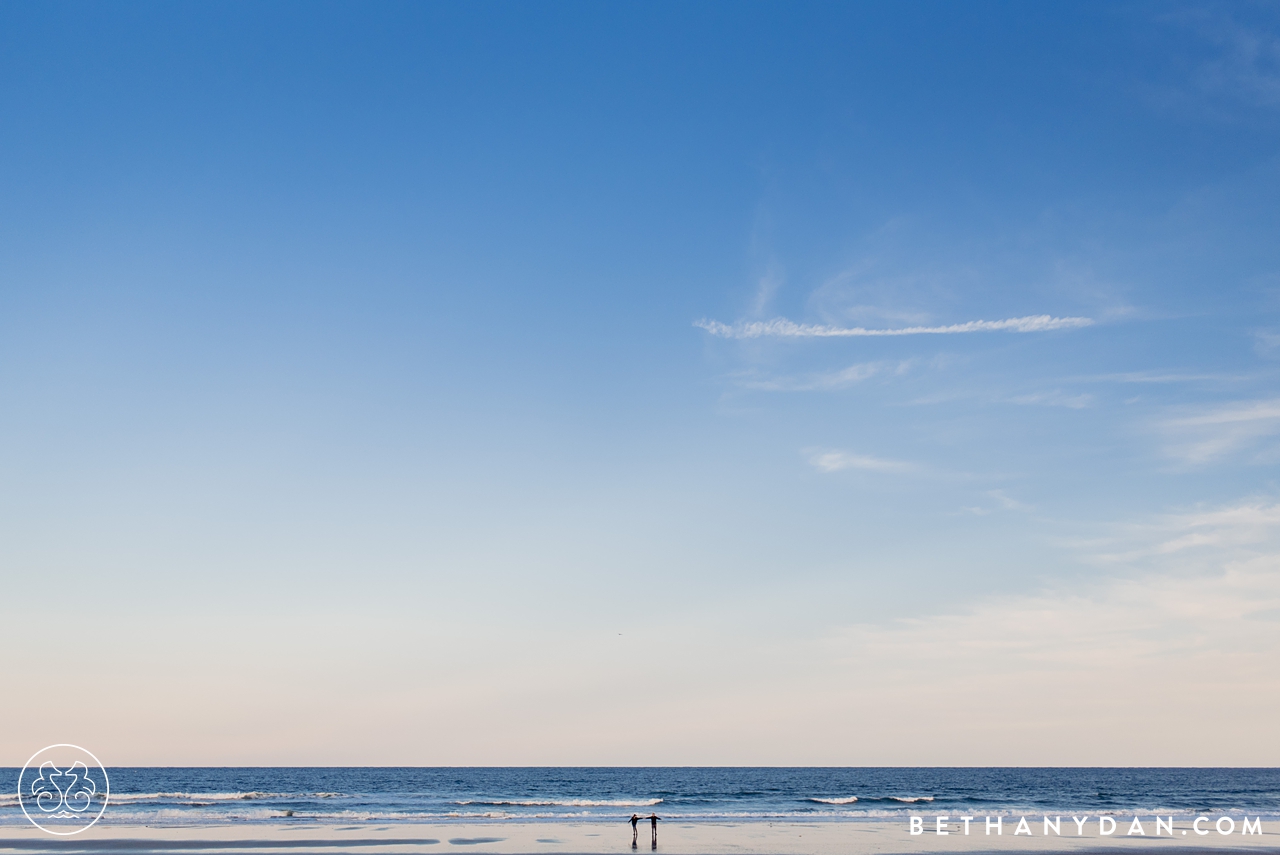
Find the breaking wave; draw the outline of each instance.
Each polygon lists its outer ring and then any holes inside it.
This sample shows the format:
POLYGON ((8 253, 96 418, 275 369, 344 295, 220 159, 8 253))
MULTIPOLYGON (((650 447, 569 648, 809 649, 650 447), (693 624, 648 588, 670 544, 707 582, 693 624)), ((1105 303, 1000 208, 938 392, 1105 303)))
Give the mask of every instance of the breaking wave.
POLYGON ((644 800, 633 799, 609 800, 571 799, 567 800, 463 800, 453 802, 453 804, 464 806, 472 805, 502 807, 508 806, 513 807, 554 807, 558 806, 571 807, 650 807, 663 803, 662 797, 644 800))
POLYGON ((314 797, 321 794, 297 794, 275 793, 251 791, 247 792, 196 793, 188 792, 124 793, 112 793, 110 799, 111 803, 176 802, 202 802, 271 799, 314 797))

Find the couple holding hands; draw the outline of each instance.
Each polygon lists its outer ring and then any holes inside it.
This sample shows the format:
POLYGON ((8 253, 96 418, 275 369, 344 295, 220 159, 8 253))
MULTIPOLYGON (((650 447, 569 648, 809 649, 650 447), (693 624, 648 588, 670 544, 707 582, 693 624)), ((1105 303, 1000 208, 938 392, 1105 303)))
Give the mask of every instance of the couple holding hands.
MULTIPOLYGON (((652 846, 656 848, 657 842, 657 824, 660 819, 655 813, 651 813, 649 817, 644 817, 651 822, 652 846)), ((633 836, 632 845, 634 849, 637 844, 638 824, 643 818, 636 814, 633 814, 629 821, 633 829, 633 836)))

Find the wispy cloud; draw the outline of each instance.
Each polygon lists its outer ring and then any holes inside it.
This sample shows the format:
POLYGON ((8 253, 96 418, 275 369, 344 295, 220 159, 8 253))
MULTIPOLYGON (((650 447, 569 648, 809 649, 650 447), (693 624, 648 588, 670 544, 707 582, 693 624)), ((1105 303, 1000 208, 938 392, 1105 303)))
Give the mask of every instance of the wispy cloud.
POLYGON ((1201 31, 1219 45, 1221 52, 1217 58, 1201 66, 1195 80, 1204 92, 1219 95, 1230 95, 1261 106, 1274 107, 1280 104, 1280 37, 1264 28, 1244 25, 1228 17, 1216 17, 1206 15, 1201 20, 1201 31))
POLYGON ((963 512, 979 516, 987 516, 998 510, 1026 512, 1032 510, 1030 506, 1008 496, 1001 490, 989 490, 981 494, 991 501, 986 504, 962 507, 963 512))
POLYGON ((1110 382, 1126 384, 1168 384, 1205 381, 1235 381, 1247 379, 1244 375, 1232 375, 1217 373, 1191 373, 1139 371, 1069 377, 1066 382, 1110 382))
POLYGON ((1280 515, 1274 505, 1252 503, 1190 514, 1171 515, 1129 529, 1124 537, 1147 558, 1105 576, 1074 576, 1034 592, 989 595, 954 610, 892 622, 850 626, 832 635, 831 655, 844 657, 850 715, 888 723, 902 733, 930 733, 937 698, 947 698, 952 729, 936 740, 924 737, 934 756, 947 757, 947 742, 974 740, 1016 745, 1033 756, 1046 757, 1044 745, 1054 741, 1073 746, 1052 757, 1073 762, 1103 762, 1122 753, 1131 764, 1155 763, 1178 736, 1208 720, 1243 736, 1247 747, 1229 756, 1218 745, 1187 749, 1181 759, 1198 763, 1248 762, 1252 755, 1280 756, 1273 720, 1280 689, 1273 664, 1280 650, 1280 515), (1166 545, 1208 531, 1216 535, 1204 548, 1168 551, 1166 545))
POLYGON ((1255 342, 1254 349, 1255 353, 1265 358, 1272 358, 1280 347, 1280 334, 1272 330, 1259 330, 1254 333, 1255 342))
POLYGON ((1073 409, 1082 409, 1092 406, 1094 402, 1094 397, 1088 393, 1069 395, 1059 390, 1052 391, 1035 393, 1008 398, 1006 402, 1022 405, 1057 406, 1073 409))
POLYGON ((758 317, 764 313, 783 283, 783 276, 779 267, 775 264, 771 264, 768 270, 760 277, 752 304, 753 313, 758 317))
POLYGON ((919 467, 911 463, 840 451, 826 451, 813 454, 810 458, 809 463, 824 472, 835 472, 850 469, 889 473, 908 473, 918 471, 919 467))
POLYGON ((1189 464, 1203 464, 1255 445, 1258 441, 1280 433, 1280 398, 1232 403, 1216 407, 1191 415, 1175 417, 1162 422, 1160 428, 1169 438, 1165 452, 1189 464))
POLYGON ((883 361, 858 363, 836 371, 817 373, 795 377, 781 377, 764 379, 749 377, 740 381, 740 385, 746 388, 765 391, 833 391, 846 388, 860 383, 878 375, 902 375, 910 369, 911 360, 895 362, 883 361))
POLYGON ((1250 554, 1259 549, 1280 554, 1280 505, 1268 500, 1256 500, 1229 506, 1161 516, 1146 522, 1130 524, 1120 527, 1114 536, 1088 544, 1087 550, 1095 561, 1102 564, 1126 563, 1134 564, 1153 559, 1163 559, 1203 548, 1230 550, 1237 555, 1250 554))
POLYGON ((942 326, 916 326, 895 328, 875 329, 797 323, 785 318, 777 318, 766 321, 742 322, 731 325, 708 319, 697 320, 693 325, 719 337, 739 339, 770 337, 805 338, 816 337, 873 337, 964 333, 1000 331, 1026 333, 1085 327, 1094 324, 1093 319, 1081 317, 1054 317, 1047 314, 991 321, 981 320, 942 326))
POLYGON ((990 490, 985 493, 998 503, 1002 509, 1023 511, 1030 510, 1030 507, 1024 503, 1010 497, 1003 490, 990 490))
MULTIPOLYGON (((1190 29, 1207 42, 1206 61, 1186 65, 1189 74, 1167 81, 1152 81, 1138 86, 1160 106, 1218 119, 1238 119, 1241 111, 1271 111, 1280 105, 1280 38, 1271 22, 1241 20, 1253 17, 1245 3, 1217 7, 1209 6, 1176 10, 1164 16, 1164 20, 1190 29)), ((1259 10, 1269 8, 1259 4, 1259 10)))
POLYGON ((1221 748, 1187 749, 1182 757, 1198 763, 1244 762, 1264 751, 1269 759, 1280 755, 1280 742, 1273 735, 1274 708, 1280 701, 1280 681, 1268 676, 1280 651, 1280 556, 1272 554, 1239 563, 1208 555, 1199 574, 1170 578, 1160 573, 1076 583, 1035 594, 990 597, 964 612, 903 621, 894 626, 853 626, 831 642, 843 655, 860 699, 874 698, 874 716, 906 731, 928 731, 929 719, 914 710, 929 707, 929 699, 947 698, 953 725, 948 737, 1002 742, 1010 738, 1037 757, 1046 757, 1044 745, 1067 736, 1072 749, 1053 756, 1062 760, 1099 762, 1123 754, 1134 764, 1157 763, 1169 745, 1207 720, 1242 736, 1249 748, 1227 755, 1221 748))

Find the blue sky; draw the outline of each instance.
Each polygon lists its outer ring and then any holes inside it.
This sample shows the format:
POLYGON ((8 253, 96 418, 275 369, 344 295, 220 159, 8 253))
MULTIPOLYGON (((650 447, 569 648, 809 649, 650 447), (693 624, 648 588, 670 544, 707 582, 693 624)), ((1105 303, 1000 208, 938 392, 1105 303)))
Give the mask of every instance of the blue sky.
POLYGON ((100 716, 13 710, 0 744, 12 764, 49 742, 78 742, 110 763, 534 763, 1107 764, 1277 763, 1275 654, 1280 653, 1280 372, 1280 18, 1267 4, 167 4, 9 4, 0 16, 0 470, 0 619, 44 655, 7 664, 8 683, 48 692, 74 679, 102 700, 100 716), (1169 751, 1169 741, 1204 726, 1242 739, 1169 751), (786 335, 804 330, 919 331, 892 335, 786 335))

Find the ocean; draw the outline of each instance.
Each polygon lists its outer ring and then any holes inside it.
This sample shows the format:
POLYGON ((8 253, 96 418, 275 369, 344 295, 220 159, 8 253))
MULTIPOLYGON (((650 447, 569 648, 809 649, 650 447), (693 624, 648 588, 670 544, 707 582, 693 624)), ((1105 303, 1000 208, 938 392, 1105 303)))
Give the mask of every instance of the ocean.
MULTIPOLYGON (((687 821, 778 822, 799 821, 851 822, 922 815, 1113 814, 1244 814, 1272 819, 1280 816, 1280 769, 1202 768, 621 768, 509 768, 285 767, 251 768, 110 768, 110 799, 102 824, 165 826, 240 824, 376 824, 422 822, 500 823, 510 821, 621 823, 633 813, 687 821)), ((0 826, 26 823, 15 794, 20 769, 0 769, 0 779, 13 782, 0 797, 0 826)))

